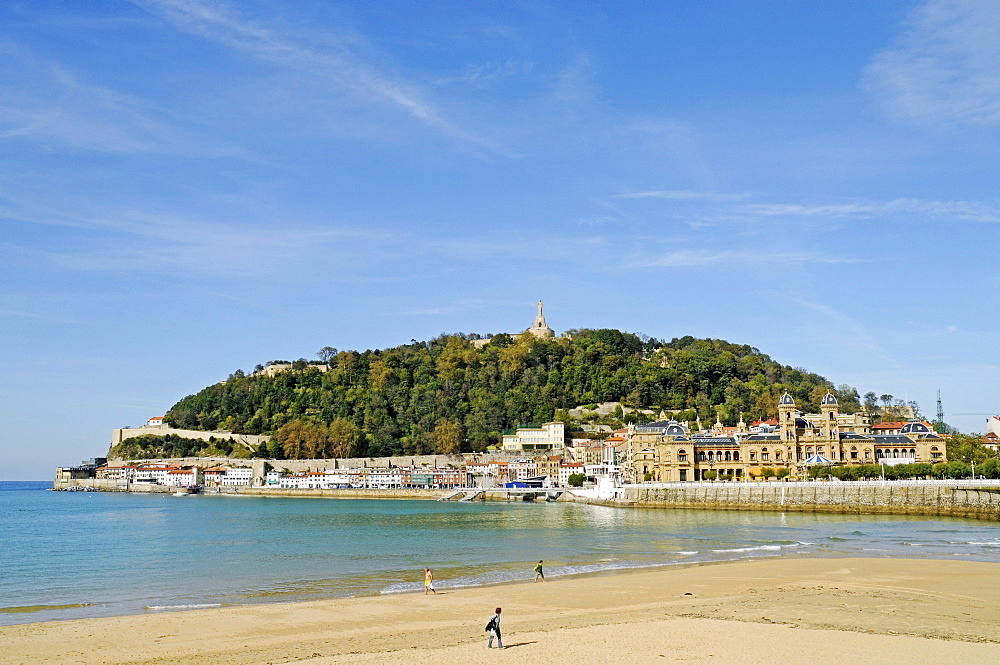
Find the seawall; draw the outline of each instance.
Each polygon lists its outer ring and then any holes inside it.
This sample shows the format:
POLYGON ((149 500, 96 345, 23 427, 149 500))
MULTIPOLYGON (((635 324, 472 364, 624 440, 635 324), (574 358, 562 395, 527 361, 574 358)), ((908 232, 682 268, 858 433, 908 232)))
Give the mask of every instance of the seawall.
POLYGON ((647 508, 674 508, 720 510, 758 510, 796 512, 820 512, 850 514, 889 514, 947 516, 1000 520, 1000 481, 923 481, 912 483, 894 481, 870 482, 736 483, 702 484, 689 483, 652 486, 627 486, 620 500, 610 501, 593 500, 608 505, 625 505, 647 508))

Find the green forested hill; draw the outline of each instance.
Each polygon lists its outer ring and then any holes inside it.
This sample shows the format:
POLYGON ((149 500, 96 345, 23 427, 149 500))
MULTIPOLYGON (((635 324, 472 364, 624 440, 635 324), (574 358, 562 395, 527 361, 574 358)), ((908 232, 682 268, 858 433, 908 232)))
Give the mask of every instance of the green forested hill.
POLYGON ((228 380, 180 400, 165 416, 173 427, 277 435, 268 448, 259 454, 279 457, 374 456, 479 450, 498 440, 500 431, 522 424, 569 418, 564 409, 604 401, 619 401, 629 406, 680 412, 678 418, 714 422, 719 411, 725 424, 735 424, 741 412, 746 420, 774 416, 779 395, 788 390, 805 410, 815 409, 825 391, 834 390, 846 411, 859 408, 857 392, 846 385, 837 389, 821 376, 777 363, 754 348, 711 339, 680 338, 667 342, 606 329, 570 331, 571 337, 544 340, 525 335, 516 341, 502 334, 478 350, 462 335, 446 335, 427 342, 365 352, 341 351, 331 358, 326 373, 299 360, 293 369, 272 376, 233 374, 228 380))

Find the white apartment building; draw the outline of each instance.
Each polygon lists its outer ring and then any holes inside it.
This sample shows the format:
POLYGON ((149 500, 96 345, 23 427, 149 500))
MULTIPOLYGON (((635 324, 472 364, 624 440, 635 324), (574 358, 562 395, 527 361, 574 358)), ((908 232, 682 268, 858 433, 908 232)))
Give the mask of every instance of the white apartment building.
POLYGON ((252 483, 253 472, 252 468, 227 468, 219 481, 222 486, 250 486, 252 483))
POLYGON ((560 465, 559 470, 559 486, 567 486, 569 476, 575 474, 582 474, 586 472, 584 464, 575 462, 568 462, 560 465))
POLYGON ((198 469, 196 467, 191 469, 173 469, 168 471, 162 484, 175 487, 188 487, 196 485, 198 481, 198 469))
POLYGON ((177 469, 180 467, 163 464, 151 464, 137 467, 134 472, 133 481, 139 483, 166 484, 167 475, 170 470, 177 469))
POLYGON ((511 452, 549 452, 556 451, 561 452, 565 446, 565 424, 559 421, 546 423, 537 428, 525 427, 520 427, 512 431, 503 432, 502 445, 503 450, 511 452))

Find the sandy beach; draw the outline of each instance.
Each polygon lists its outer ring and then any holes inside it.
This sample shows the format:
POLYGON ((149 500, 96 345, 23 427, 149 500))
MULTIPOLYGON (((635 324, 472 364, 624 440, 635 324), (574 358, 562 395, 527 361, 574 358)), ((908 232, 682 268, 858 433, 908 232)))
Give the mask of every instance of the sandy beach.
POLYGON ((118 664, 264 665, 404 662, 415 665, 435 663, 633 663, 738 664, 775 663, 820 665, 839 663, 1000 663, 1000 564, 934 560, 783 558, 551 579, 544 583, 530 583, 532 565, 526 563, 526 583, 467 589, 448 589, 443 579, 437 595, 409 594, 287 604, 228 607, 205 610, 0 627, 0 663, 105 665, 118 664), (484 626, 495 606, 502 606, 505 650, 487 651, 484 626))

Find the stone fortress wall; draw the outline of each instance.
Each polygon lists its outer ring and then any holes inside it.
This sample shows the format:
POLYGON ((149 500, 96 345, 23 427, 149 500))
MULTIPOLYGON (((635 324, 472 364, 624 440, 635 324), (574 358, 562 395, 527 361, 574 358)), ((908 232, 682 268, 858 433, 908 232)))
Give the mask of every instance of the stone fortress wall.
POLYGON ((111 447, 117 445, 126 439, 146 435, 152 435, 163 436, 169 434, 177 435, 183 438, 208 440, 212 437, 219 439, 232 439, 252 449, 271 438, 267 435, 257 435, 239 434, 223 431, 209 431, 178 429, 163 425, 145 425, 140 427, 116 429, 112 432, 111 447))

